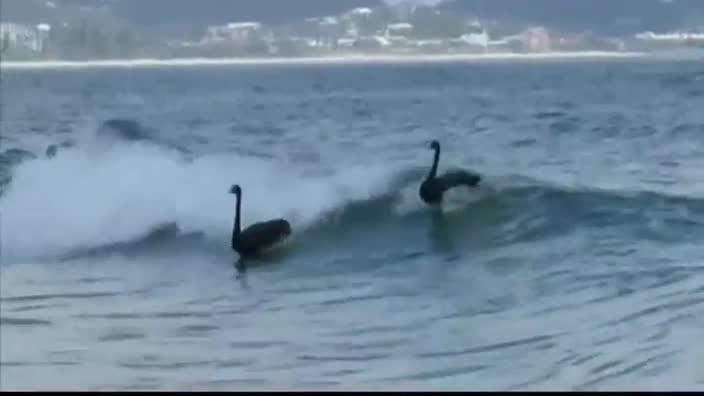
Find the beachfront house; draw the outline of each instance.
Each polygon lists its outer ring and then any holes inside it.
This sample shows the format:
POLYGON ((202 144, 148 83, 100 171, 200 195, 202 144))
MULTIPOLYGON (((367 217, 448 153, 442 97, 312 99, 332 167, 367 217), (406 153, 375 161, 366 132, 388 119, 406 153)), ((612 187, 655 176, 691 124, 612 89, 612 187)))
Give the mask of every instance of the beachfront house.
POLYGON ((373 10, 366 7, 360 7, 351 10, 342 15, 342 20, 345 25, 345 36, 356 39, 362 36, 371 35, 371 17, 373 14, 373 10))
POLYGON ((335 47, 336 40, 343 34, 342 30, 343 28, 340 24, 338 18, 331 16, 327 16, 322 18, 312 17, 306 19, 300 33, 308 40, 311 41, 311 46, 315 47, 331 49, 335 47))
POLYGON ((36 40, 34 44, 34 50, 38 52, 44 52, 46 49, 48 44, 50 31, 51 31, 51 26, 48 24, 42 23, 36 26, 37 35, 36 40))
POLYGON ((3 52, 14 49, 25 50, 40 53, 44 51, 48 43, 51 26, 44 23, 33 26, 14 23, 0 23, 0 47, 3 52))
POLYGON ((413 25, 409 23, 394 23, 386 25, 385 36, 387 39, 396 40, 407 40, 409 36, 413 30, 413 25))
POLYGON ((527 52, 545 52, 550 51, 550 36, 546 29, 542 27, 534 27, 528 29, 521 33, 521 37, 523 44, 523 50, 527 52))
POLYGON ((490 38, 485 29, 480 33, 466 33, 457 38, 451 39, 450 44, 455 48, 462 50, 466 50, 472 52, 486 52, 490 42, 490 38))
POLYGON ((648 32, 639 33, 635 35, 636 40, 655 47, 660 46, 700 46, 704 45, 704 33, 700 32, 674 32, 658 34, 653 32, 648 31, 648 32))
POLYGON ((209 42, 228 41, 234 43, 245 43, 253 39, 258 37, 262 26, 259 22, 232 22, 224 25, 211 26, 207 28, 206 35, 204 41, 209 42))

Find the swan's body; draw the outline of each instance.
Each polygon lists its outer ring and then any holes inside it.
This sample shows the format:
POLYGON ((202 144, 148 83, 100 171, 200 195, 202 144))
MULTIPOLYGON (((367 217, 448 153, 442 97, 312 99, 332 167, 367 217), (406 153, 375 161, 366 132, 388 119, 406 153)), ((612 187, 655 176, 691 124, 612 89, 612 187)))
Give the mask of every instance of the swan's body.
POLYGON ((55 144, 52 144, 48 146, 45 152, 45 154, 47 158, 51 158, 55 156, 57 153, 58 148, 57 147, 55 144))
POLYGON ((232 249, 242 257, 249 256, 262 253, 275 247, 284 242, 291 233, 291 227, 288 221, 284 219, 276 219, 253 224, 243 230, 240 229, 240 224, 241 188, 237 185, 233 185, 230 192, 236 195, 236 212, 232 236, 232 249))
POLYGON ((433 140, 429 146, 435 150, 434 161, 431 170, 419 188, 419 194, 421 198, 426 204, 433 205, 441 204, 445 193, 451 188, 459 186, 476 187, 482 179, 479 175, 463 170, 458 170, 450 171, 438 176, 437 169, 439 160, 440 148, 439 142, 433 140))

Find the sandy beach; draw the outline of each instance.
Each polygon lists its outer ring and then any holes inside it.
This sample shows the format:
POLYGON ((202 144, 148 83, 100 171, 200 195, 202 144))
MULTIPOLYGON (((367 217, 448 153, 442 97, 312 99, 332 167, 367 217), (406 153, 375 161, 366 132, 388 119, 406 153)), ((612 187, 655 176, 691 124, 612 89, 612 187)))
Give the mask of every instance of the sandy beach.
POLYGON ((525 54, 505 53, 477 54, 402 55, 349 55, 339 56, 260 58, 192 58, 170 59, 97 60, 93 61, 1 61, 0 65, 1 69, 52 69, 75 68, 158 67, 188 66, 257 65, 297 64, 301 65, 330 64, 366 64, 389 63, 436 63, 459 62, 471 63, 479 62, 517 61, 579 60, 632 58, 645 57, 646 53, 632 52, 614 52, 584 51, 582 52, 558 52, 525 54))

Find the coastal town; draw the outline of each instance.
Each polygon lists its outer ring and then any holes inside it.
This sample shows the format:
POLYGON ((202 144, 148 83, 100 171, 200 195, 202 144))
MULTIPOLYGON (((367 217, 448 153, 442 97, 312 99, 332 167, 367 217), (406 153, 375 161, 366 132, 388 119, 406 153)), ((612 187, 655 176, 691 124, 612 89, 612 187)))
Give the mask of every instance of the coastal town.
POLYGON ((590 32, 565 32, 546 26, 526 26, 439 11, 433 7, 403 3, 395 6, 361 7, 348 10, 338 15, 308 18, 274 26, 257 21, 231 19, 228 23, 210 26, 188 38, 155 36, 119 23, 103 23, 99 19, 87 17, 65 21, 59 24, 39 23, 32 25, 3 20, 0 25, 1 61, 78 60, 155 58, 160 59, 180 58, 275 57, 300 57, 361 54, 405 55, 424 54, 508 54, 595 51, 621 52, 636 51, 643 52, 685 48, 704 48, 704 29, 659 32, 645 31, 625 36, 605 36, 590 32))

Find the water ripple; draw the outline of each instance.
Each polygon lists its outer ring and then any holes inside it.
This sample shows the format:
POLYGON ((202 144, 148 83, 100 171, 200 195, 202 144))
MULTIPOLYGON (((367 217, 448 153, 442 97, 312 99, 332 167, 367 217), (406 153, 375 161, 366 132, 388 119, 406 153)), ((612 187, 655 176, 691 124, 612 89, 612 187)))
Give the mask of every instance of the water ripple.
POLYGON ((701 65, 686 62, 589 62, 311 67, 253 67, 169 68, 37 73, 16 70, 2 82, 2 144, 9 147, 0 156, 0 208, 3 233, 0 288, 2 354, 0 382, 9 389, 256 389, 275 386, 322 388, 397 387, 401 386, 501 390, 599 390, 622 387, 702 388, 702 349, 699 345, 704 305, 704 233, 704 185, 701 141, 702 124, 701 65), (244 223, 281 216, 291 220, 301 239, 292 249, 238 278, 228 244, 234 203, 226 188, 234 182, 245 184, 244 223), (488 192, 457 211, 435 212, 418 200, 417 189, 432 160, 430 139, 442 142, 441 170, 467 166, 484 174, 488 192), (53 246, 96 246, 142 233, 163 222, 204 235, 199 239, 172 239, 103 255, 62 260, 29 258, 53 246), (149 139, 105 141, 97 129, 104 120, 142 119, 149 139), (54 157, 44 155, 50 143, 59 148, 54 157))
POLYGON ((480 353, 497 351, 510 348, 540 343, 552 340, 555 336, 549 335, 544 336, 539 336, 523 339, 499 343, 453 351, 421 353, 417 354, 418 357, 423 358, 429 358, 446 357, 466 355, 480 353))
POLYGON ((28 302, 57 299, 87 299, 105 297, 112 297, 119 296, 121 293, 113 292, 88 292, 84 293, 65 293, 53 294, 31 295, 22 296, 0 297, 0 303, 4 302, 8 303, 15 302, 28 302))
POLYGON ((0 324, 4 326, 46 326, 51 325, 51 322, 47 320, 27 318, 0 317, 0 324))

